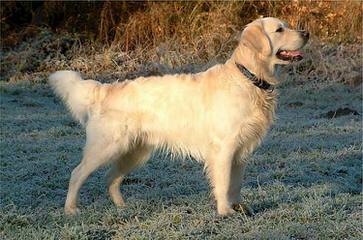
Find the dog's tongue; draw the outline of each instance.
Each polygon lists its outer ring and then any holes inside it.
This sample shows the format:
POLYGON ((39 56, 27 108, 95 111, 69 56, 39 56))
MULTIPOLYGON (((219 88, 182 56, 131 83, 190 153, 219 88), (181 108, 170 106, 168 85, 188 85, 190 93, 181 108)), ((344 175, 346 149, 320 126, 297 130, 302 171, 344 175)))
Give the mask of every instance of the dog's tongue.
POLYGON ((296 57, 300 56, 303 57, 303 52, 296 50, 284 50, 280 52, 280 54, 285 56, 292 57, 296 57))

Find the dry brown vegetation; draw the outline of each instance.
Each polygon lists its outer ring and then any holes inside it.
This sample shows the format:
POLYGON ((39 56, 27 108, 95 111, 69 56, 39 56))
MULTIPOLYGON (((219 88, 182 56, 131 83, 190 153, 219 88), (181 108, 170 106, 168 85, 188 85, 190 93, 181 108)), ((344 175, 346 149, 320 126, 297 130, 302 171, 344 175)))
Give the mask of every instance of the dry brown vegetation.
POLYGON ((48 73, 60 69, 72 69, 80 71, 90 77, 96 77, 111 81, 143 75, 159 74, 184 71, 198 71, 217 62, 222 62, 227 59, 235 45, 239 33, 248 22, 262 16, 274 16, 286 20, 292 27, 308 29, 314 37, 307 51, 307 61, 298 68, 294 67, 289 71, 305 71, 304 78, 329 78, 329 80, 348 82, 354 85, 361 80, 362 6, 360 2, 341 1, 336 2, 296 1, 277 1, 251 2, 247 1, 217 2, 108 2, 42 2, 38 3, 16 2, 2 3, 1 10, 2 49, 1 58, 1 79, 13 81, 23 79, 42 81, 48 73))

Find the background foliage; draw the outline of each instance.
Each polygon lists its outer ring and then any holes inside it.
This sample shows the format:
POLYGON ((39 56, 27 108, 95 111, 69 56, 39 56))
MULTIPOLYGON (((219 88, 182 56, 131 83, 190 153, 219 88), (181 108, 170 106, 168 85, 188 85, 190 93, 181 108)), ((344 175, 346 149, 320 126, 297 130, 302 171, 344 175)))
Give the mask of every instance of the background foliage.
POLYGON ((66 2, 41 1, 37 2, 21 2, 11 1, 1 3, 1 79, 10 80, 29 79, 29 74, 33 80, 43 79, 50 72, 60 69, 74 69, 94 78, 102 74, 104 80, 131 78, 141 75, 160 74, 184 71, 198 71, 215 63, 225 61, 230 55, 245 24, 261 16, 274 16, 285 20, 294 28, 308 29, 313 37, 305 66, 313 74, 332 71, 336 81, 347 81, 341 76, 351 72, 360 72, 359 56, 362 39, 362 2, 338 1, 331 2, 307 1, 248 1, 208 2, 204 1, 182 2, 175 1, 171 2, 112 2, 108 1, 66 2), (328 60, 329 64, 321 63, 323 58, 328 60), (343 54, 347 60, 342 59, 343 54))

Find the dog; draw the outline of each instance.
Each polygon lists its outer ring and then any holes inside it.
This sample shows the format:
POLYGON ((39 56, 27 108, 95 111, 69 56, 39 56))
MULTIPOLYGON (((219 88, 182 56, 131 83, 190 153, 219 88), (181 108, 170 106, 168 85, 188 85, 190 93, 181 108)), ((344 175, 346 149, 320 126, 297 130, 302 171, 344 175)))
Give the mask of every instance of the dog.
POLYGON ((248 24, 243 30, 237 47, 229 59, 223 64, 216 65, 204 72, 193 74, 182 74, 147 77, 139 77, 132 81, 117 82, 110 84, 102 84, 93 80, 82 80, 80 74, 72 71, 58 71, 49 76, 49 82, 56 94, 62 98, 75 119, 79 121, 86 129, 86 142, 81 163, 72 171, 65 206, 65 214, 74 214, 78 212, 77 204, 80 188, 90 174, 100 167, 107 164, 111 165, 107 178, 108 192, 115 205, 124 207, 125 203, 120 192, 120 185, 125 176, 148 160, 154 149, 163 148, 184 156, 190 156, 203 163, 214 194, 218 215, 228 215, 234 213, 233 205, 239 203, 242 174, 247 158, 260 143, 273 122, 277 95, 273 88, 278 82, 275 71, 276 65, 285 65, 303 59, 303 53, 299 50, 308 42, 309 32, 289 29, 286 23, 276 18, 268 17, 258 19, 248 24))

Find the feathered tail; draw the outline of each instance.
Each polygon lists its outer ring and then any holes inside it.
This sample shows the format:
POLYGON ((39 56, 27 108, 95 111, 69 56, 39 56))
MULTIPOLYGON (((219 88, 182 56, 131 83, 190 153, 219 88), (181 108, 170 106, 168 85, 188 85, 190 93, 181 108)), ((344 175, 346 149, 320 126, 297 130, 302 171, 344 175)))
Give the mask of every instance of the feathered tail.
POLYGON ((90 80, 83 80, 78 72, 71 71, 58 71, 49 76, 49 83, 57 95, 61 97, 66 104, 75 119, 79 121, 83 125, 85 124, 90 114, 91 106, 95 103, 96 99, 96 91, 98 92, 99 88, 102 84, 96 81, 90 80))

